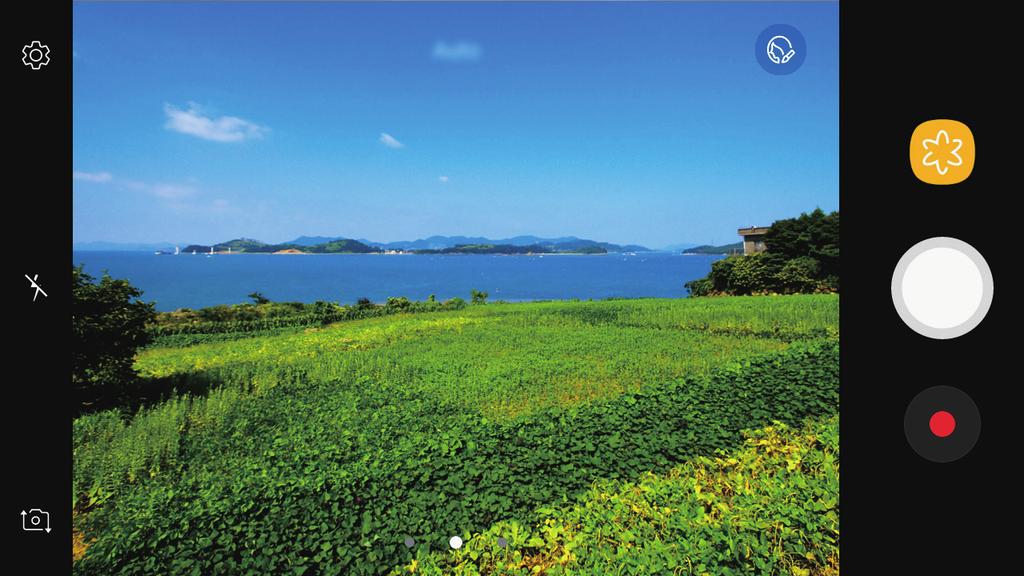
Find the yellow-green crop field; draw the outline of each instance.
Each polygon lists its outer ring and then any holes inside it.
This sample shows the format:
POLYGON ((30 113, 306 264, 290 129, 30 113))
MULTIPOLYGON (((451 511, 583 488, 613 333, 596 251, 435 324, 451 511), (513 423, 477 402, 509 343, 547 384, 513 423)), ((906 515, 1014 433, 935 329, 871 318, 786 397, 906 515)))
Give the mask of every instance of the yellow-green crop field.
MULTIPOLYGON (((434 573, 615 573, 601 536, 575 531, 545 548, 532 536, 520 542, 518 565, 487 554, 474 558, 445 550, 450 536, 459 534, 479 548, 481 538, 514 525, 531 535, 560 523, 551 520, 595 499, 594 486, 645 481, 646 474, 685 474, 704 459, 744 449, 744 433, 770 426, 825 426, 838 411, 838 295, 688 298, 474 305, 461 310, 383 316, 275 335, 143 351, 136 363, 146 383, 168 383, 189 391, 127 415, 111 411, 82 416, 74 422, 74 501, 84 554, 74 565, 78 574, 378 574, 430 570, 434 573), (565 542, 594 558, 572 560, 565 542), (566 561, 550 561, 555 549, 566 561)), ((838 502, 792 513, 813 547, 755 546, 723 529, 711 529, 704 545, 656 551, 664 565, 690 573, 750 573, 823 574, 837 567, 837 527, 824 541, 815 518, 838 514, 838 502)), ((759 474, 782 493, 800 478, 798 466, 786 474, 759 474)), ((818 465, 809 476, 825 478, 816 489, 830 491, 831 467, 818 465)), ((671 504, 657 514, 671 516, 671 504)))

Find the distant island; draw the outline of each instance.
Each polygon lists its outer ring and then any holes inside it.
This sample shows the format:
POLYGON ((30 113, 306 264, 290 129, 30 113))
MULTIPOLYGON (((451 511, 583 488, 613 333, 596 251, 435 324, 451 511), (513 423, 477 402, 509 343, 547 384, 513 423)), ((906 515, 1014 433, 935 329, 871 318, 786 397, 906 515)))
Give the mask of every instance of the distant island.
POLYGON ((270 244, 256 240, 244 238, 240 238, 212 245, 202 245, 194 244, 186 246, 181 252, 188 253, 251 253, 316 254, 327 254, 380 253, 384 251, 379 248, 370 246, 358 241, 349 239, 338 239, 310 246, 306 246, 294 243, 270 244))
MULTIPOLYGON (((452 254, 575 254, 592 255, 614 253, 649 252, 648 248, 638 245, 621 245, 573 237, 545 238, 526 236, 495 240, 482 237, 446 236, 433 236, 426 239, 383 243, 339 237, 301 236, 293 241, 276 244, 271 244, 248 238, 240 238, 212 245, 190 244, 181 249, 182 253, 208 254, 212 253, 227 254, 452 254)), ((165 249, 157 252, 164 254, 174 253, 174 249, 165 249)))
POLYGON ((519 246, 503 244, 470 244, 438 249, 424 249, 412 250, 413 254, 606 254, 610 251, 604 247, 596 245, 562 249, 557 249, 550 246, 540 245, 519 246))
POLYGON ((703 245, 683 250, 683 254, 718 255, 743 254, 743 242, 737 242, 719 246, 703 245))

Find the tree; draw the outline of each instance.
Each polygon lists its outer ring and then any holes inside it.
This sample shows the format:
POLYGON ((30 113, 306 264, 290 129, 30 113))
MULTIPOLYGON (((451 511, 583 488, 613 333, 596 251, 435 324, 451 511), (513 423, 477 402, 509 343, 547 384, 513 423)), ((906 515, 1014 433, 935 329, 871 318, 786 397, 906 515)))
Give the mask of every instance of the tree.
POLYGON ((408 298, 403 296, 404 297, 388 297, 384 306, 391 311, 403 311, 407 310, 412 306, 412 302, 408 298))
POLYGON ((685 286, 692 296, 722 294, 799 293, 839 291, 839 212, 827 214, 818 208, 799 217, 775 221, 765 236, 767 251, 755 255, 730 257, 714 262, 708 277, 688 282, 685 286))
POLYGON ((142 291, 132 285, 126 280, 114 279, 105 273, 98 283, 80 267, 73 267, 72 310, 73 338, 73 360, 72 383, 81 407, 92 407, 113 405, 122 399, 138 378, 133 365, 136 351, 151 340, 145 326, 156 318, 154 304, 141 301, 142 291))
POLYGON ((267 304, 271 302, 271 300, 263 295, 261 292, 257 291, 256 292, 250 293, 247 297, 251 299, 253 303, 258 305, 267 304))
POLYGON ((487 292, 480 291, 473 289, 471 292, 471 304, 485 304, 487 299, 489 295, 487 292))

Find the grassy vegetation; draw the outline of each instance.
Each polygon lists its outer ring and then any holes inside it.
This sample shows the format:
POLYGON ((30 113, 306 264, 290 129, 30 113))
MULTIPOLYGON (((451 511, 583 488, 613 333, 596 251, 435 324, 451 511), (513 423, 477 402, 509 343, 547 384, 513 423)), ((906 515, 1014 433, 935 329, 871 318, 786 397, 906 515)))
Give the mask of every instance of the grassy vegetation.
POLYGON ((392 574, 527 576, 542 572, 548 574, 666 574, 671 573, 724 575, 741 573, 838 576, 839 570, 839 417, 833 416, 796 429, 780 424, 749 432, 741 449, 711 457, 698 457, 661 475, 645 473, 636 481, 598 481, 583 497, 570 506, 540 510, 536 525, 526 527, 515 521, 502 522, 468 539, 459 551, 432 552, 425 549, 392 574), (507 546, 499 546, 499 538, 505 538, 507 546))
MULTIPOLYGON (((433 297, 424 301, 411 301, 404 297, 390 298, 384 304, 375 304, 364 298, 354 305, 342 305, 331 302, 319 301, 309 304, 294 302, 277 303, 268 301, 251 304, 221 305, 196 310, 184 309, 158 314, 147 330, 152 340, 152 347, 177 347, 292 332, 302 328, 325 326, 337 322, 396 314, 458 310, 467 305, 460 297, 438 302, 433 297)), ((256 293, 249 296, 265 300, 261 294, 256 293)))
POLYGON ((838 297, 831 295, 713 299, 493 304, 425 314, 394 314, 275 335, 143 351, 135 365, 150 380, 173 380, 182 389, 210 389, 202 396, 178 396, 130 415, 109 411, 80 417, 75 423, 74 497, 79 526, 90 546, 75 568, 80 574, 253 573, 380 574, 413 558, 401 542, 408 535, 437 550, 454 529, 479 532, 500 521, 533 522, 544 507, 566 505, 599 480, 636 479, 646 472, 662 473, 695 457, 736 447, 743 431, 777 420, 797 424, 809 416, 834 414, 838 407, 838 297))

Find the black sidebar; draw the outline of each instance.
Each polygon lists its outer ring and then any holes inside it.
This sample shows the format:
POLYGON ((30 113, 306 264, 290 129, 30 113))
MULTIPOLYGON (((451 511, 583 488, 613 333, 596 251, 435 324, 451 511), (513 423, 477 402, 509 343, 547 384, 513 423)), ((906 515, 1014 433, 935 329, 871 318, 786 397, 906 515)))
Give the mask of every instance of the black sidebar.
POLYGON ((841 193, 843 259, 841 309, 842 565, 848 574, 995 574, 1009 571, 1018 545, 1014 525, 1020 509, 1019 445, 1015 443, 1020 379, 1015 366, 1020 354, 1018 273, 1021 180, 1021 96, 1015 82, 1020 69, 1015 18, 978 3, 883 3, 847 2, 841 4, 841 193), (920 335, 899 317, 892 292, 893 275, 903 255, 915 245, 931 238, 955 238, 981 254, 993 274, 994 294, 987 316, 973 330, 952 339, 920 335), (929 120, 955 120, 969 128, 977 151, 972 172, 960 183, 936 185, 918 179, 913 162, 922 176, 949 179, 968 161, 967 132, 939 134, 943 124, 927 125, 927 135, 946 148, 945 156, 922 157, 928 150, 920 139, 912 143, 916 128, 929 120))
POLYGON ((2 422, 6 453, 2 523, 6 529, 8 550, 5 566, 21 566, 20 574, 68 574, 71 570, 71 459, 70 314, 72 201, 71 180, 71 84, 72 76, 71 7, 70 3, 22 3, 10 6, 3 27, 6 127, 7 132, 5 213, 7 258, 12 262, 4 274, 3 293, 8 310, 5 355, 8 370, 3 393, 7 410, 2 422))

